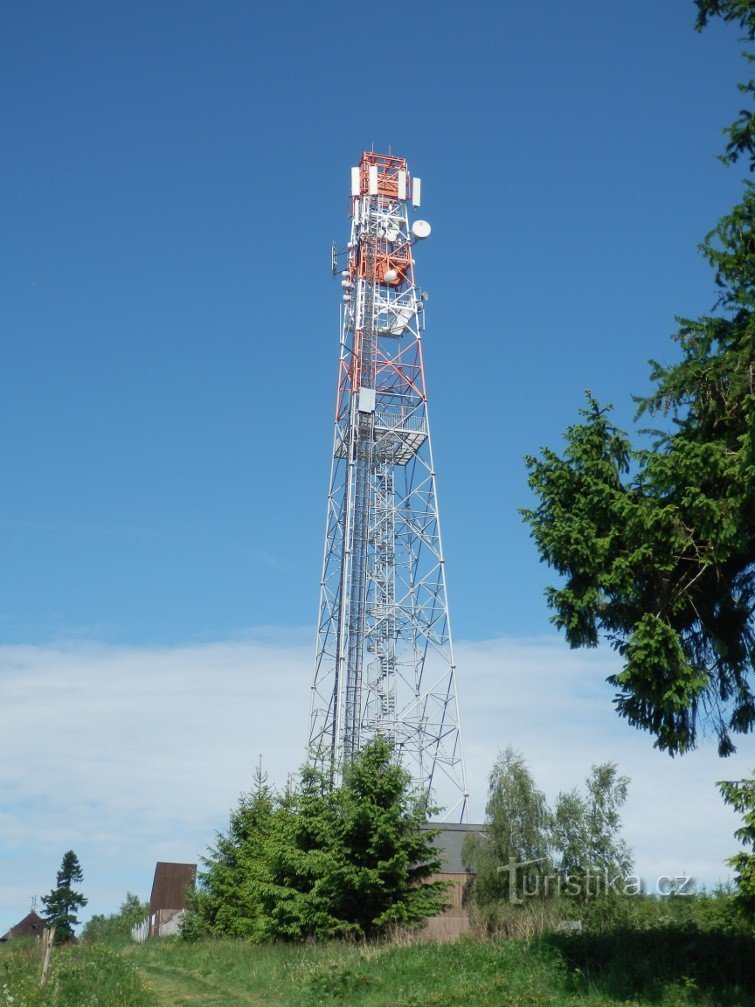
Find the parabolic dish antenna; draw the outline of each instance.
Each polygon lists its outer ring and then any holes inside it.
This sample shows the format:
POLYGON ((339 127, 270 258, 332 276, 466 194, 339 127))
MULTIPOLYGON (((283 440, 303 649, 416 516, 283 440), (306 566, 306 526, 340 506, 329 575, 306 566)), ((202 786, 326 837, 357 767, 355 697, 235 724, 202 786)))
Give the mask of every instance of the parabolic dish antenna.
POLYGON ((412 225, 412 235, 418 240, 427 238, 431 232, 431 225, 426 221, 418 218, 412 225))

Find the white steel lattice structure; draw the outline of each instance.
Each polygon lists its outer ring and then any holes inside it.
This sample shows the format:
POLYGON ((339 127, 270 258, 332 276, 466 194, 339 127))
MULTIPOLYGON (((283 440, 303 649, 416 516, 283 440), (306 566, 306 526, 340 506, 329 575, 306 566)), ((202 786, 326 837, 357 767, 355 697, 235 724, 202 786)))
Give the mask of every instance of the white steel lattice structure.
MULTIPOLYGON (((378 733, 394 740, 405 765, 419 787, 445 806, 445 818, 467 818, 467 796, 434 469, 429 431, 422 351, 424 300, 414 280, 413 246, 430 232, 429 225, 418 219, 410 228, 409 209, 420 205, 420 179, 410 177, 404 158, 366 152, 352 174, 350 239, 345 250, 340 360, 331 479, 328 503, 309 741, 311 758, 335 779, 365 741, 378 733)), ((340 253, 333 247, 333 270, 337 273, 340 253)))

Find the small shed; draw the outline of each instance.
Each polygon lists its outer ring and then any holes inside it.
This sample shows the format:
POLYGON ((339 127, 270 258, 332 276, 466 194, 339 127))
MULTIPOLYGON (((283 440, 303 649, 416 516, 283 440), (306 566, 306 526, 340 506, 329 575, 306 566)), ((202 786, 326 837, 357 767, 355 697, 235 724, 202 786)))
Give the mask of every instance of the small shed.
POLYGON ((41 937, 45 926, 45 921, 33 910, 18 923, 12 927, 0 938, 0 942, 6 942, 15 937, 41 937))
POLYGON ((197 865, 190 863, 157 862, 150 899, 149 937, 176 933, 180 916, 186 908, 186 895, 188 890, 193 888, 195 884, 197 865))

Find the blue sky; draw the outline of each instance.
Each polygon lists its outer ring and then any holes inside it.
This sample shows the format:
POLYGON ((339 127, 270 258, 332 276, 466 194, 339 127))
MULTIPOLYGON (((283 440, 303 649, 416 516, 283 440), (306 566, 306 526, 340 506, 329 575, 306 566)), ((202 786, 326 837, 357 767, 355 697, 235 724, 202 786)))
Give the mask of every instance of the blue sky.
MULTIPOLYGON (((518 735, 508 716, 523 678, 543 673, 543 662, 563 668, 564 708, 521 745, 546 774, 554 725, 579 718, 583 671, 599 692, 573 779, 548 778, 551 791, 573 785, 595 759, 626 756, 647 769, 634 786, 648 794, 661 774, 698 774, 701 788, 725 773, 707 749, 681 770, 618 722, 610 710, 609 655, 572 656, 552 638, 542 592, 548 579, 516 511, 528 502, 523 456, 558 440, 589 388, 629 423, 631 394, 647 388, 647 358, 673 359, 674 315, 709 311, 716 295, 696 245, 736 197, 740 175, 717 162, 722 129, 740 107, 735 85, 744 73, 735 29, 717 24, 698 36, 689 0, 634 4, 414 4, 403 13, 350 3, 132 2, 122 3, 6 4, 0 12, 0 127, 3 136, 0 412, 0 528, 5 574, 0 585, 0 673, 14 721, 0 739, 3 791, 0 843, 21 889, 0 897, 0 924, 26 901, 23 891, 44 891, 67 845, 87 850, 98 912, 119 900, 107 842, 91 836, 126 830, 128 884, 148 889, 154 858, 195 856, 244 784, 257 752, 286 742, 270 764, 281 775, 299 762, 307 704, 308 646, 314 635, 337 360, 339 287, 329 276, 329 245, 346 237, 348 170, 366 146, 403 154, 423 181, 423 211, 434 231, 418 255, 418 278, 430 295, 425 351, 453 623, 470 656, 497 646, 501 663, 500 725, 476 713, 491 679, 460 666, 459 684, 468 748, 475 748, 477 814, 484 803, 484 774, 499 747, 518 735), (255 663, 211 661, 215 690, 230 701, 206 727, 210 750, 226 753, 188 826, 164 794, 143 847, 128 831, 151 784, 137 759, 122 784, 133 796, 123 822, 110 802, 102 744, 112 744, 121 764, 154 739, 145 726, 178 686, 169 673, 179 655, 199 667, 236 646, 255 663), (81 751, 74 780, 60 783, 76 810, 69 823, 45 787, 46 758, 64 759, 73 737, 81 751), (79 698, 97 690, 85 671, 94 652, 110 677, 91 715, 109 726, 106 740, 90 723, 73 728, 79 698), (274 737, 262 684, 284 656, 293 664, 274 737), (226 740, 236 689, 250 703, 232 749, 226 740), (119 688, 146 698, 125 717, 119 688), (39 702, 27 707, 23 682, 39 702)), ((720 832, 706 838, 703 874, 713 879, 729 849, 733 821, 713 801, 720 832)), ((166 745, 186 772, 196 771, 181 732, 180 701, 161 723, 166 745)), ((686 796, 652 839, 643 805, 634 818, 645 851, 673 824, 688 832, 686 796)), ((204 694, 188 666, 185 703, 201 704, 204 694)), ((749 740, 741 746, 741 771, 755 760, 749 740)), ((539 702, 536 676, 524 692, 539 702)))

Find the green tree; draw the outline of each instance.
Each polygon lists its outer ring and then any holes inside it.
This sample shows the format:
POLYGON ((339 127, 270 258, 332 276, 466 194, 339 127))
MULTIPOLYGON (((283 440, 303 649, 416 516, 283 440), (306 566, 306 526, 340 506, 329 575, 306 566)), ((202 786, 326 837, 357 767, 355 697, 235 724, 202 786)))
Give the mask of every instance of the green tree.
MULTIPOLYGON (((681 318, 676 336, 683 356, 670 367, 651 361, 652 393, 637 400, 638 416, 665 418, 666 429, 654 431, 651 447, 633 446, 628 434, 612 425, 609 413, 590 394, 580 422, 567 428, 563 453, 544 448, 540 458, 528 457, 529 482, 539 504, 523 512, 541 556, 564 580, 546 593, 554 620, 572 646, 596 646, 603 635, 621 655, 624 667, 608 680, 617 689, 616 710, 632 724, 652 732, 657 746, 673 754, 693 748, 702 722, 715 729, 722 756, 734 750, 732 735, 750 731, 755 723, 753 606, 755 595, 755 188, 746 181, 742 197, 700 246, 718 286, 717 313, 692 320, 681 318)), ((755 38, 755 4, 750 0, 697 0, 699 30, 714 16, 740 24, 750 42, 755 38)), ((731 164, 746 156, 754 166, 753 113, 745 110, 730 128, 724 161, 731 164)), ((741 90, 752 96, 755 84, 750 80, 741 90)))
MULTIPOLYGON (((747 40, 755 40, 755 4, 750 0, 695 0, 698 11, 696 27, 700 31, 707 25, 711 17, 719 17, 728 22, 735 22, 745 31, 747 40)), ((728 138, 725 152, 720 158, 727 166, 736 162, 741 155, 750 156, 750 170, 755 170, 755 110, 743 109, 736 120, 724 131, 728 138)), ((738 85, 740 92, 749 98, 755 95, 755 81, 751 79, 738 85)), ((745 58, 752 63, 753 55, 745 53, 745 58)))
POLYGON ((56 879, 57 887, 41 899, 45 908, 44 917, 47 927, 56 927, 55 942, 60 943, 74 938, 74 928, 79 922, 75 913, 87 904, 87 900, 81 893, 74 890, 73 885, 83 881, 83 873, 76 854, 71 850, 64 854, 56 879))
POLYGON ((414 926, 422 923, 441 908, 446 885, 429 879, 440 871, 441 865, 433 841, 441 829, 427 829, 428 816, 437 809, 429 808, 425 799, 414 793, 410 775, 397 763, 393 746, 386 740, 378 737, 367 746, 345 771, 343 784, 336 796, 337 811, 333 871, 330 881, 334 888, 337 915, 352 924, 359 936, 376 936, 392 926, 414 926))
POLYGON ((266 883, 260 889, 262 908, 257 938, 263 940, 302 940, 312 936, 325 939, 343 936, 352 931, 351 923, 339 914, 338 893, 333 879, 338 869, 337 848, 338 791, 332 789, 326 776, 310 765, 301 769, 297 786, 290 785, 280 804, 279 826, 267 843, 264 862, 267 873, 266 883))
POLYGON ((256 770, 251 792, 241 796, 237 807, 231 812, 228 833, 218 833, 214 845, 202 860, 204 868, 199 873, 195 892, 189 894, 187 912, 182 923, 181 934, 189 938, 211 935, 253 939, 259 936, 262 923, 262 892, 269 879, 267 860, 269 843, 277 828, 283 827, 285 816, 260 764, 256 770))
POLYGON ((544 794, 538 789, 522 754, 509 746, 499 756, 490 773, 485 828, 483 832, 469 835, 463 846, 463 856, 476 873, 474 895, 476 904, 483 909, 505 900, 515 903, 523 901, 524 897, 545 894, 545 880, 549 867, 549 839, 548 835, 549 813, 544 794))
POLYGON ((743 825, 735 833, 735 837, 745 846, 752 847, 751 851, 743 850, 730 857, 727 863, 736 870, 737 893, 736 898, 739 905, 749 917, 755 918, 755 770, 749 778, 739 781, 722 781, 718 785, 726 803, 732 806, 743 818, 743 825))
POLYGON ((397 763, 392 745, 379 737, 368 744, 350 764, 339 787, 331 788, 329 780, 310 765, 303 768, 297 782, 281 795, 274 794, 259 771, 251 794, 242 798, 232 814, 228 833, 219 835, 200 873, 198 889, 181 930, 190 939, 206 933, 250 938, 256 941, 379 935, 393 925, 418 925, 439 909, 445 885, 428 879, 441 868, 433 843, 435 831, 424 828, 430 809, 412 791, 411 778, 397 763))
POLYGON ((141 901, 137 895, 128 891, 124 900, 117 912, 109 915, 101 914, 94 914, 82 929, 81 939, 88 942, 107 943, 119 942, 130 938, 132 928, 146 919, 149 912, 149 903, 141 901))
POLYGON ((268 846, 269 883, 265 888, 262 939, 301 939, 311 935, 321 938, 377 936, 393 926, 417 926, 440 909, 445 884, 428 880, 441 869, 433 841, 437 831, 425 829, 429 812, 426 802, 413 793, 411 777, 397 762, 392 744, 379 736, 366 745, 345 771, 341 786, 332 789, 328 777, 309 765, 301 771, 299 786, 288 794, 286 822, 268 846))
POLYGON ((561 891, 581 902, 606 894, 628 875, 632 866, 632 853, 622 836, 620 811, 626 800, 630 779, 619 775, 616 763, 607 762, 593 766, 585 784, 584 795, 576 789, 558 795, 551 819, 550 834, 558 872, 562 881, 561 891))

